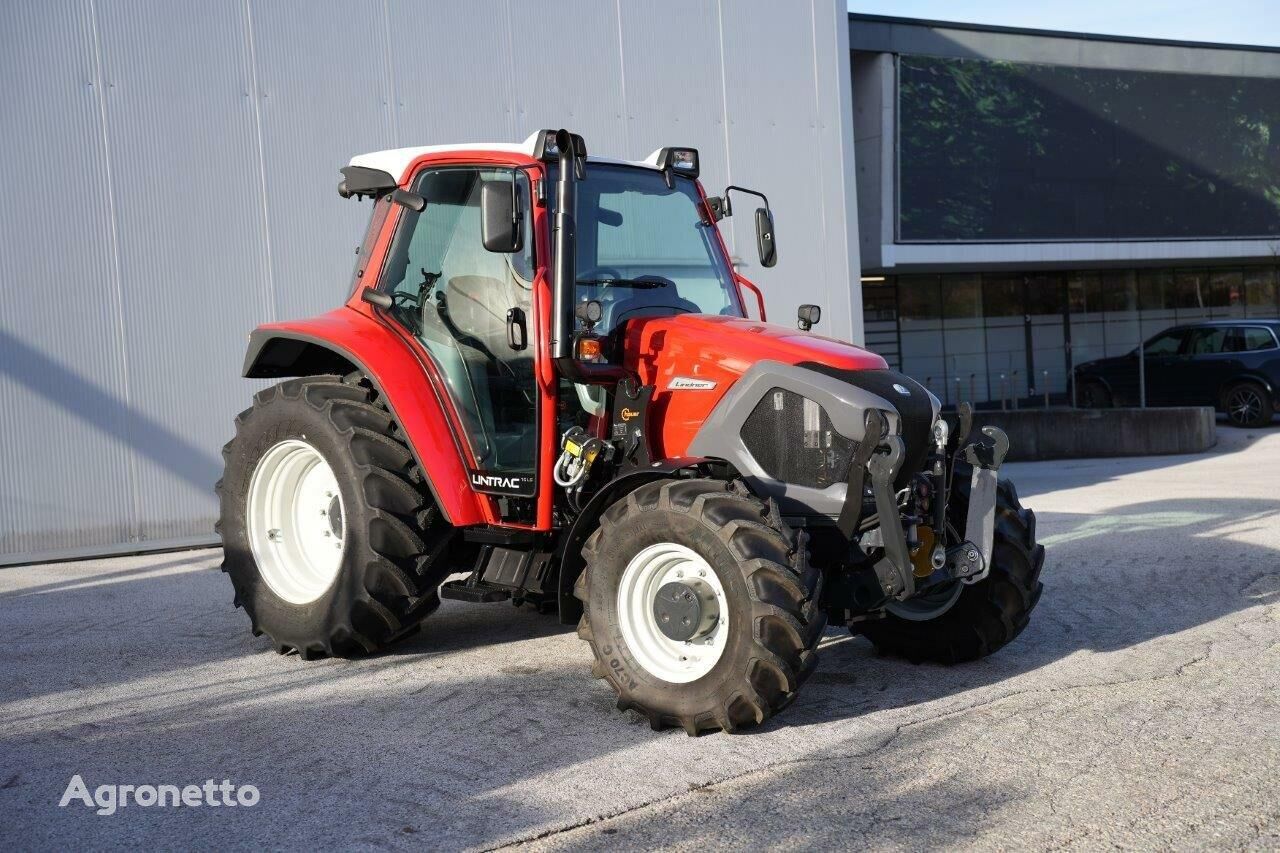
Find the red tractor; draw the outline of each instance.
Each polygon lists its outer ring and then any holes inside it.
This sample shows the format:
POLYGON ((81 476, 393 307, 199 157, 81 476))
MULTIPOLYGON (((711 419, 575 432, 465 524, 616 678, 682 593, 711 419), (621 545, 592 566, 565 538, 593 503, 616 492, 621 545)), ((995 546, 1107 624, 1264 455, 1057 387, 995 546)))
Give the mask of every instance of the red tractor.
POLYGON ((379 152, 355 158, 343 171, 340 195, 374 200, 347 304, 310 320, 263 325, 251 334, 244 376, 288 379, 261 392, 238 418, 219 489, 226 571, 256 634, 267 634, 280 652, 312 657, 373 652, 413 632, 444 597, 474 602, 512 601, 555 612, 593 648, 593 672, 617 691, 618 705, 693 734, 759 724, 789 703, 817 664, 816 648, 828 622, 866 636, 882 651, 915 661, 960 662, 988 655, 1020 634, 1042 591, 1034 515, 996 473, 1009 446, 1001 431, 988 427, 967 444, 971 412, 964 406, 950 429, 933 394, 865 349, 807 332, 820 316, 816 306, 801 306, 798 330, 747 318, 748 293, 765 313, 759 289, 735 272, 716 223, 733 213, 732 199, 752 196, 760 264, 775 264, 774 221, 765 196, 736 186, 709 198, 698 181, 698 151, 672 146, 639 163, 589 157, 580 135, 540 130, 523 144, 442 146, 379 152))

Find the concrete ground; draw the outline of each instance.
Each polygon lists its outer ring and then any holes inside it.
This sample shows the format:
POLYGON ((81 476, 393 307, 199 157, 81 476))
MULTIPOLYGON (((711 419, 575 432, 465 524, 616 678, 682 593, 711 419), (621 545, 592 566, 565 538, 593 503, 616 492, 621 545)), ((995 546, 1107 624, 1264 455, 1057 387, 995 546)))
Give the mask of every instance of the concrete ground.
POLYGON ((366 660, 307 662, 269 652, 267 640, 251 638, 212 550, 0 570, 0 848, 17 850, 83 847, 492 848, 524 843, 536 848, 955 847, 1000 848, 1280 848, 1280 428, 1252 434, 1223 427, 1219 448, 1199 456, 1018 464, 1008 466, 1048 548, 1043 600, 1020 640, 986 661, 951 669, 879 659, 865 642, 831 630, 819 668, 793 707, 753 734, 691 738, 616 712, 607 686, 589 677, 586 645, 552 619, 504 605, 445 604, 418 635, 389 654, 366 660), (88 784, 199 784, 209 779, 255 784, 262 798, 255 807, 126 808, 108 817, 58 802, 74 773, 88 784))

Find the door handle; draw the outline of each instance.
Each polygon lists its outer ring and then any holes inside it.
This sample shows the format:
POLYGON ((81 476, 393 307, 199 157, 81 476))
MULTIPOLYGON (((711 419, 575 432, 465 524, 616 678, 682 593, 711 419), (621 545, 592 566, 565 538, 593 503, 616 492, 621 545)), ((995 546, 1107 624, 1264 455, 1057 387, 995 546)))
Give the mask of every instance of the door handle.
POLYGON ((509 348, 517 351, 524 350, 527 346, 527 329, 524 311, 516 306, 507 311, 507 337, 509 348))

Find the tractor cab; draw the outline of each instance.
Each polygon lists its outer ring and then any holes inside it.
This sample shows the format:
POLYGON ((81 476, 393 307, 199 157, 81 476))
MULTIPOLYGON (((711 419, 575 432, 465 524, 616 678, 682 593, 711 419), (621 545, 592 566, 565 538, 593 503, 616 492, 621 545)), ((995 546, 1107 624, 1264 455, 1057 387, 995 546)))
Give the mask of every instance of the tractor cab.
POLYGON ((945 662, 980 658, 1015 638, 1038 598, 1043 549, 1036 544, 1034 518, 997 474, 1009 445, 1002 432, 987 426, 969 443, 971 411, 959 411, 952 427, 930 391, 861 347, 811 333, 818 307, 800 306, 797 328, 767 323, 761 291, 735 271, 717 225, 744 199, 752 199, 758 259, 765 268, 778 262, 773 215, 764 194, 733 185, 714 198, 703 193, 697 150, 666 146, 638 163, 588 156, 583 137, 560 130, 536 132, 521 144, 431 146, 362 154, 343 167, 339 195, 374 202, 348 300, 342 307, 310 319, 263 325, 252 332, 243 375, 286 380, 261 392, 237 419, 219 490, 225 569, 256 633, 269 635, 278 650, 308 657, 371 653, 412 633, 441 600, 526 603, 575 623, 623 709, 635 709, 657 727, 677 725, 692 733, 757 724, 788 704, 816 664, 816 647, 828 619, 868 638, 886 652, 945 662))

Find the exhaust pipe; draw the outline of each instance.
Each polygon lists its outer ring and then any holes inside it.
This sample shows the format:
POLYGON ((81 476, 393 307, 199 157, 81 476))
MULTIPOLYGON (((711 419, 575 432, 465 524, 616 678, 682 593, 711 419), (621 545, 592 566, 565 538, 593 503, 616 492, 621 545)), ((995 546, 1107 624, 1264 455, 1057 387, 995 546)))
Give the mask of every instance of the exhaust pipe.
POLYGON ((563 374, 567 375, 565 367, 575 361, 573 350, 574 316, 574 293, 576 286, 576 234, 574 216, 576 201, 576 170, 574 146, 571 132, 561 128, 555 136, 558 152, 559 172, 556 190, 557 207, 553 225, 553 311, 551 333, 551 347, 552 357, 563 374))
POLYGON ((580 138, 562 128, 555 133, 559 171, 556 192, 557 206, 553 226, 553 303, 551 323, 551 356, 560 375, 576 383, 609 385, 631 376, 631 372, 620 366, 585 363, 578 360, 574 352, 576 273, 576 230, 574 212, 576 205, 576 181, 585 171, 585 147, 580 138))

